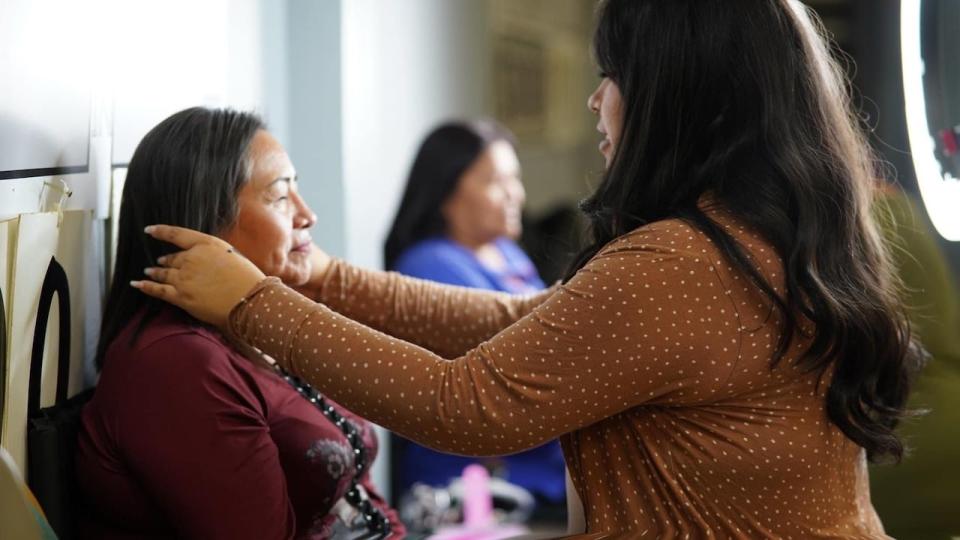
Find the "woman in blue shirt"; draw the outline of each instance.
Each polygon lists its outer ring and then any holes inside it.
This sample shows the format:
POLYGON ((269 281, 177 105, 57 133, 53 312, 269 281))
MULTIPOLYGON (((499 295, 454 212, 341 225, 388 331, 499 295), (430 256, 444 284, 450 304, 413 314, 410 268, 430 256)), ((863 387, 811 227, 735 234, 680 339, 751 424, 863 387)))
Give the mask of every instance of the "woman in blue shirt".
MULTIPOLYGON (((521 212, 526 195, 520 181, 521 171, 511 134, 493 121, 445 123, 432 131, 423 142, 412 166, 403 197, 384 249, 386 268, 411 276, 456 285, 514 293, 527 293, 541 290, 544 285, 531 261, 515 242, 521 231, 521 212)), ((559 444, 554 441, 543 446, 505 458, 503 462, 509 481, 528 489, 540 498, 553 503, 562 503, 564 495, 564 462, 559 444)), ((475 459, 439 453, 411 442, 403 449, 400 464, 400 490, 405 492, 415 481, 443 487, 475 459)))

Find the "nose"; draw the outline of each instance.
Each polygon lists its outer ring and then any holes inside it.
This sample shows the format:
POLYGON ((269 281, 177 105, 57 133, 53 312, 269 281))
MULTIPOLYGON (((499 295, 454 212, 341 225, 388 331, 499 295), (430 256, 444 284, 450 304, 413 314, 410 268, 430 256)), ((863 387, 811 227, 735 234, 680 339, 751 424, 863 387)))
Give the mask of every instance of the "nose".
POLYGON ((295 204, 296 210, 294 217, 294 227, 300 229, 304 229, 312 227, 317 222, 317 217, 307 205, 299 193, 294 192, 290 194, 293 198, 295 204))
POLYGON ((599 114, 600 106, 600 97, 602 89, 603 83, 602 81, 593 92, 588 97, 586 105, 591 112, 595 114, 599 114))

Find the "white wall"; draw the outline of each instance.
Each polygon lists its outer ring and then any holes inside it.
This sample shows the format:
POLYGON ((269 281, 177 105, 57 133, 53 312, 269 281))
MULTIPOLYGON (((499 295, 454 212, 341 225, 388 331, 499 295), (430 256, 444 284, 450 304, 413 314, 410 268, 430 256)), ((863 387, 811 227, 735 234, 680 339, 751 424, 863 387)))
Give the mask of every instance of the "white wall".
MULTIPOLYGON (((435 124, 453 117, 461 118, 482 115, 487 109, 487 37, 485 33, 486 2, 472 0, 349 0, 342 3, 341 44, 343 226, 345 233, 345 255, 352 263, 371 268, 381 268, 383 242, 391 224, 412 160, 421 140, 435 124)), ((380 429, 381 453, 372 472, 374 481, 384 493, 389 493, 389 437, 380 429)))
POLYGON ((286 93, 288 151, 299 175, 301 194, 319 218, 311 233, 316 242, 330 253, 341 256, 346 255, 345 232, 348 225, 344 220, 344 197, 341 95, 342 46, 341 41, 341 2, 337 0, 287 0, 286 5, 287 88, 286 93))
POLYGON ((126 163, 145 132, 171 113, 190 106, 229 106, 241 109, 259 109, 261 101, 261 68, 259 34, 259 4, 257 0, 175 0, 140 2, 117 0, 100 0, 105 3, 105 16, 109 26, 110 41, 103 49, 99 61, 107 61, 114 106, 114 163, 126 163))
POLYGON ((408 170, 421 140, 436 123, 454 117, 471 117, 483 114, 487 107, 487 39, 485 33, 486 3, 481 1, 447 0, 351 0, 342 4, 343 177, 345 194, 346 253, 352 263, 379 269, 382 263, 382 244, 392 220, 408 170))

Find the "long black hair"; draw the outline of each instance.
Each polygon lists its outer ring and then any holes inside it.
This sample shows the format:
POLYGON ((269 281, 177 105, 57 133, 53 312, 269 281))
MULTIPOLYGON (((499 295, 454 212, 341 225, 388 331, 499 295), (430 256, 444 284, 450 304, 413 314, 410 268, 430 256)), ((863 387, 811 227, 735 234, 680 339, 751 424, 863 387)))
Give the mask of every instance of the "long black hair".
POLYGON ((507 130, 492 120, 485 119, 466 122, 449 122, 436 127, 422 142, 410 171, 402 199, 384 247, 384 264, 386 269, 392 269, 398 258, 407 248, 420 241, 430 237, 444 234, 447 230, 447 223, 441 212, 442 205, 455 191, 463 174, 493 142, 505 141, 515 146, 514 136, 507 130))
POLYGON ((771 298, 781 315, 782 330, 773 365, 782 360, 805 318, 814 324, 811 346, 797 362, 822 376, 832 369, 825 406, 831 421, 866 452, 870 460, 901 458, 905 448, 893 430, 904 413, 912 375, 921 353, 911 345, 910 330, 898 300, 890 263, 871 215, 875 166, 852 111, 845 79, 832 59, 816 17, 793 0, 608 0, 601 4, 593 47, 602 74, 617 84, 622 97, 623 126, 613 159, 596 191, 580 205, 591 222, 591 241, 568 270, 567 280, 608 242, 647 223, 670 218, 683 219, 706 234, 731 262, 771 298), (786 291, 778 296, 737 242, 698 207, 698 201, 707 194, 772 243, 785 265, 786 291))
POLYGON ((250 178, 248 147, 258 129, 265 129, 262 120, 253 114, 230 110, 197 107, 175 113, 150 130, 137 146, 128 168, 120 208, 114 273, 106 299, 96 359, 99 368, 110 344, 138 312, 145 308, 140 329, 166 304, 144 294, 129 285, 129 281, 143 279, 143 269, 155 265, 156 258, 176 250, 173 246, 153 239, 143 232, 145 226, 160 223, 186 227, 210 234, 220 234, 235 221, 238 209, 237 198, 240 189, 250 178))

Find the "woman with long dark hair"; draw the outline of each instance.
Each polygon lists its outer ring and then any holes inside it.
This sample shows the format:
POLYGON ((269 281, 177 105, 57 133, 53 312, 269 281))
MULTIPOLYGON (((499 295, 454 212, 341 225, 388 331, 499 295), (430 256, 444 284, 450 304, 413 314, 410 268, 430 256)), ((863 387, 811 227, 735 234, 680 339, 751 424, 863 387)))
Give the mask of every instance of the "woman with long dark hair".
POLYGON ((421 144, 410 171, 399 207, 384 246, 384 263, 386 268, 404 274, 451 284, 514 293, 534 292, 543 288, 543 283, 530 260, 515 242, 521 233, 521 216, 525 194, 520 178, 521 170, 511 133, 490 119, 466 122, 447 122, 432 130, 421 144))
POLYGON ((220 236, 264 272, 293 287, 305 284, 311 275, 310 229, 317 219, 298 194, 296 172, 285 151, 255 115, 236 111, 192 108, 174 114, 153 128, 138 145, 128 168, 121 206, 115 273, 106 302, 97 357, 101 373, 95 396, 83 410, 77 462, 84 507, 85 538, 304 538, 319 539, 353 532, 403 538, 404 527, 370 482, 369 471, 377 451, 376 436, 368 422, 315 393, 306 383, 290 376, 254 350, 231 343, 220 332, 177 309, 127 286, 142 275, 142 268, 170 251, 170 246, 143 236, 142 228, 158 219, 220 236))
POLYGON ((498 238, 516 239, 521 232, 520 213, 526 195, 520 180, 520 166, 515 153, 515 142, 511 133, 497 123, 487 120, 445 122, 431 130, 419 147, 408 175, 400 203, 384 245, 384 267, 393 270, 411 249, 427 239, 448 237, 471 249, 485 247, 498 238), (494 192, 481 202, 477 196, 488 190, 494 192))
MULTIPOLYGON (((520 294, 541 291, 545 286, 531 261, 515 241, 521 234, 521 216, 525 193, 520 179, 521 170, 511 133, 491 120, 446 122, 436 127, 423 140, 414 159, 396 215, 384 246, 385 268, 404 275, 452 285, 520 294)), ((522 453, 487 462, 514 483, 528 489, 544 503, 562 506, 565 491, 563 455, 558 443, 554 441, 522 453)), ((391 449, 399 453, 395 475, 401 493, 417 482, 444 487, 477 459, 437 452, 417 444, 401 441, 391 449)))
POLYGON ((894 430, 904 413, 912 372, 920 361, 896 295, 890 266, 871 215, 874 171, 841 79, 809 13, 793 0, 609 0, 602 3, 594 44, 602 82, 587 104, 598 115, 607 172, 583 208, 592 223, 593 237, 561 286, 536 297, 517 298, 437 286, 354 267, 317 251, 308 299, 263 276, 219 240, 179 228, 159 226, 147 232, 187 250, 167 258, 135 287, 181 306, 275 356, 279 362, 374 421, 433 447, 479 455, 521 450, 560 435, 572 481, 583 504, 588 532, 629 531, 630 537, 885 538, 883 528, 870 503, 866 461, 898 460, 905 450, 894 430))

